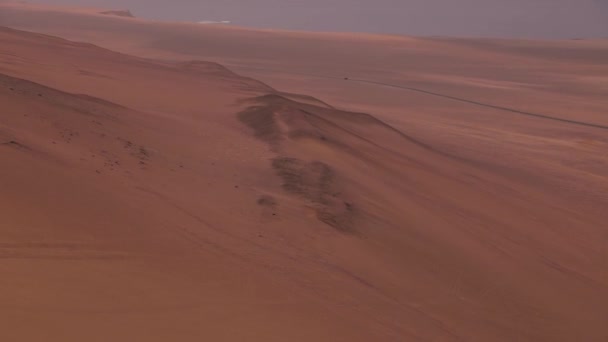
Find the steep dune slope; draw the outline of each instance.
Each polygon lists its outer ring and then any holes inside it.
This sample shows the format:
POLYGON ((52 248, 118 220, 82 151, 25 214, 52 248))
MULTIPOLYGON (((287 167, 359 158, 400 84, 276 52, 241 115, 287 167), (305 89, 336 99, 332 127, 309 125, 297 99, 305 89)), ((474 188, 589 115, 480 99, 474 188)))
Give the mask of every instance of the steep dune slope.
MULTIPOLYGON (((2 284, 3 317, 13 328, 4 332, 7 338, 28 340, 50 335, 59 340, 106 339, 195 340, 202 336, 219 339, 302 340, 399 340, 404 336, 437 338, 455 336, 439 319, 394 299, 382 289, 384 280, 365 279, 378 271, 388 276, 392 267, 377 269, 385 257, 374 253, 363 239, 371 223, 364 207, 340 193, 344 177, 333 174, 339 160, 308 160, 305 151, 283 154, 255 141, 238 119, 249 98, 274 99, 316 110, 328 109, 287 100, 263 84, 237 76, 216 65, 202 62, 179 64, 152 62, 57 38, 2 29, 2 47, 2 142, 3 174, 3 267, 10 280, 2 284), (94 319, 101 314, 108 320, 94 319), (90 337, 90 331, 102 331, 90 337)), ((306 132, 309 127, 295 121, 295 131, 306 132)))
MULTIPOLYGON (((298 251, 272 230, 297 230, 313 235, 316 220, 294 222, 301 204, 296 200, 282 203, 277 218, 257 201, 271 192, 282 193, 266 161, 271 155, 246 134, 236 117, 238 98, 251 96, 244 79, 228 77, 214 68, 208 75, 145 61, 70 42, 3 29, 1 40, 3 57, 2 76, 2 206, 2 266, 4 277, 1 293, 3 323, 11 329, 3 329, 3 337, 14 340, 50 339, 55 340, 198 340, 203 336, 210 339, 311 340, 386 338, 387 332, 362 325, 371 312, 349 316, 347 306, 329 305, 334 300, 350 302, 349 296, 340 299, 324 298, 339 288, 351 288, 352 278, 331 268, 329 259, 312 259, 325 248, 298 251), (14 76, 18 74, 63 89, 58 90, 14 76), (23 62, 48 55, 43 64, 23 62), (95 76, 82 75, 81 70, 94 70, 95 76), (73 57, 81 63, 77 69, 70 61, 73 57), (121 103, 98 98, 99 94, 121 103), (90 95, 70 93, 77 89, 90 95), (140 108, 156 109, 148 113, 140 108), (333 274, 333 280, 321 281, 333 274), (145 82, 145 89, 135 90, 145 82)), ((369 292, 356 283, 353 295, 369 292)), ((372 296, 369 300, 381 306, 388 305, 372 296)))
POLYGON ((431 308, 431 315, 456 328, 455 336, 470 339, 510 340, 516 337, 533 340, 568 340, 583 331, 598 340, 606 333, 596 318, 602 315, 603 308, 590 303, 606 300, 605 245, 601 208, 606 204, 604 196, 575 205, 555 196, 556 185, 533 176, 439 151, 368 115, 345 112, 307 105, 273 96, 257 99, 255 105, 241 114, 241 119, 250 125, 258 137, 268 142, 278 154, 272 163, 286 190, 308 200, 318 219, 345 233, 373 242, 370 252, 382 256, 380 264, 389 263, 396 268, 360 268, 366 262, 352 256, 349 264, 373 286, 383 278, 389 282, 382 287, 390 297, 407 306, 421 307, 421 315, 431 308), (565 324, 560 328, 542 322, 559 322, 565 324), (507 330, 518 323, 517 332, 507 330), (480 324, 485 318, 492 323, 480 324), (465 308, 478 307, 480 311, 465 308))
POLYGON ((14 6, 9 21, 18 26, 85 38, 120 50, 158 58, 154 61, 42 35, 6 29, 0 30, 0 99, 3 103, 0 133, 3 164, 1 204, 7 224, 2 226, 2 268, 11 276, 0 291, 10 338, 27 340, 50 334, 58 340, 217 340, 439 341, 602 341, 608 337, 603 321, 608 303, 606 207, 607 193, 604 117, 605 101, 592 88, 590 76, 603 77, 605 69, 587 47, 574 54, 586 62, 562 70, 571 58, 544 64, 535 51, 525 47, 498 53, 481 41, 473 47, 449 41, 386 37, 276 33, 227 28, 199 28, 55 10, 14 6), (464 99, 480 98, 495 106, 519 107, 594 126, 478 108, 444 98, 426 97, 382 84, 403 84, 464 99), (236 74, 215 63, 188 60, 204 58, 223 61, 268 81, 271 86, 236 74), (568 77, 554 77, 567 95, 560 99, 544 77, 555 70, 568 77), (497 57, 497 64, 469 66, 471 56, 497 57), (575 112, 560 106, 583 98, 589 111, 575 112), (514 64, 511 81, 504 73, 492 74, 504 60, 514 64), (67 18, 81 29, 77 32, 56 25, 67 18), (450 64, 436 52, 450 46, 450 64), (361 63, 343 63, 359 51, 361 63), (533 74, 521 66, 536 62, 533 74), (312 51, 326 51, 312 59, 312 51), (46 17, 45 25, 32 19, 46 17))

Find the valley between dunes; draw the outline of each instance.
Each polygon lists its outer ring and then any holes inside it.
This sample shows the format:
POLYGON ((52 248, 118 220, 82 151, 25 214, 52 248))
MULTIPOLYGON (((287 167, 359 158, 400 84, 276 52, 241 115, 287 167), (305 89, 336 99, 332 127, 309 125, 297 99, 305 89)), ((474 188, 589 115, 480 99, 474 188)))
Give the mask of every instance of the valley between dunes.
POLYGON ((359 34, 289 32, 222 26, 158 22, 130 17, 130 12, 48 7, 7 2, 0 4, 0 337, 9 341, 602 341, 608 340, 608 96, 608 42, 603 40, 547 41, 400 37, 359 34))

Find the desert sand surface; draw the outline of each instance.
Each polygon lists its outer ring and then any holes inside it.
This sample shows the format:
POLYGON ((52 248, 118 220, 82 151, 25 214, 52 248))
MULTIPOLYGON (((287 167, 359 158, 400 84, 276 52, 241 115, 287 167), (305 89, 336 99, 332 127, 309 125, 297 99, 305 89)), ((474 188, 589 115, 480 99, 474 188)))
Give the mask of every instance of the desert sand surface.
POLYGON ((274 31, 225 26, 157 22, 125 16, 126 10, 75 9, 0 2, 0 311, 0 338, 12 341, 607 341, 608 303, 608 40, 535 41, 274 31))

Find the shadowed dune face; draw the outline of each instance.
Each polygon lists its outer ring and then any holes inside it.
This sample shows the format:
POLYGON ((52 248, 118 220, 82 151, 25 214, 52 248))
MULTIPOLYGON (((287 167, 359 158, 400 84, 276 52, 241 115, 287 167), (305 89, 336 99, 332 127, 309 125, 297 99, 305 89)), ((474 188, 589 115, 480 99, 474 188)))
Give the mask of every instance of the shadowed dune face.
POLYGON ((101 340, 196 341, 203 339, 234 341, 600 341, 608 337, 605 321, 608 305, 607 156, 605 83, 608 73, 603 57, 608 48, 604 41, 560 41, 550 42, 434 39, 261 31, 152 22, 101 15, 97 12, 14 5, 1 7, 0 23, 99 44, 105 47, 0 27, 0 146, 1 170, 0 266, 7 277, 0 285, 0 317, 10 328, 0 335, 11 340, 38 340, 53 336, 59 341, 101 340))

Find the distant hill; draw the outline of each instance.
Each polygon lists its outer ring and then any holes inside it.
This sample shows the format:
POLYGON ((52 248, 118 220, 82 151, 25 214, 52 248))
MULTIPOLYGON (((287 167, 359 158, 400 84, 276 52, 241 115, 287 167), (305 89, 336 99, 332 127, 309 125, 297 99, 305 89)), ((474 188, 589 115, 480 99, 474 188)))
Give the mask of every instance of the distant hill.
POLYGON ((107 10, 109 11, 104 11, 100 12, 100 14, 116 16, 124 17, 135 18, 135 17, 130 10, 107 10))

